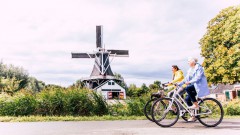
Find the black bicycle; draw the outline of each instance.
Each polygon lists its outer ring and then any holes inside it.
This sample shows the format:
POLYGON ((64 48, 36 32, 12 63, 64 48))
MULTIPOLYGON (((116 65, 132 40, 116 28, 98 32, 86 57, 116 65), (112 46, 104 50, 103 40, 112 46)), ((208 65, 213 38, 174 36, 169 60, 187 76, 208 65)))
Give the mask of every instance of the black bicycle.
POLYGON ((164 94, 163 90, 160 90, 156 93, 151 94, 151 97, 149 101, 145 104, 144 109, 144 113, 147 119, 153 122, 154 122, 151 115, 152 113, 151 112, 151 108, 153 104, 157 99, 165 97, 164 94))

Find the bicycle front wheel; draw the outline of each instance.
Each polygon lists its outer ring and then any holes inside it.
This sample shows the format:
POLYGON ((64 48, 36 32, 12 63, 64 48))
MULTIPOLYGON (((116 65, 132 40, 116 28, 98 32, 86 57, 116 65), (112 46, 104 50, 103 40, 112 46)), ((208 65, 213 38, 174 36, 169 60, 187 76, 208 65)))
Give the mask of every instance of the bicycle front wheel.
POLYGON ((150 100, 145 104, 144 109, 144 113, 147 119, 154 122, 151 115, 151 108, 154 102, 155 101, 158 99, 154 98, 150 100))
POLYGON ((214 127, 220 124, 222 121, 224 114, 223 108, 220 102, 215 99, 211 98, 206 98, 202 100, 199 104, 200 108, 199 109, 199 116, 197 117, 200 123, 204 125, 205 126, 210 127, 214 127))
POLYGON ((172 103, 172 99, 168 98, 161 98, 154 102, 154 105, 153 103, 151 111, 152 113, 152 118, 156 124, 162 127, 168 127, 172 126, 178 121, 179 117, 179 108, 176 102, 174 100, 172 103))

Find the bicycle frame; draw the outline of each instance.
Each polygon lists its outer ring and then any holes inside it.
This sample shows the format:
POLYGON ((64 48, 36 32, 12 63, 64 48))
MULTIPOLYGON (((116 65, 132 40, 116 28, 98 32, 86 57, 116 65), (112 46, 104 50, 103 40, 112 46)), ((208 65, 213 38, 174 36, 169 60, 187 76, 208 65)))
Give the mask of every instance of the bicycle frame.
MULTIPOLYGON (((195 110, 197 109, 190 109, 186 102, 177 91, 179 87, 177 86, 174 91, 173 96, 169 99, 171 99, 171 103, 169 103, 169 105, 165 111, 168 112, 171 108, 172 110, 172 105, 174 101, 177 103, 178 108, 180 108, 179 111, 180 109, 180 116, 181 116, 186 112, 183 112, 183 110, 187 111, 190 115, 191 116, 197 116, 205 114, 211 114, 212 112, 206 105, 202 106, 199 106, 199 110, 200 108, 204 108, 208 110, 207 113, 197 113, 199 112, 195 110), (181 105, 183 107, 181 110, 181 105), (193 110, 195 111, 192 111, 193 110)), ((198 103, 202 102, 202 99, 201 99, 198 103)))

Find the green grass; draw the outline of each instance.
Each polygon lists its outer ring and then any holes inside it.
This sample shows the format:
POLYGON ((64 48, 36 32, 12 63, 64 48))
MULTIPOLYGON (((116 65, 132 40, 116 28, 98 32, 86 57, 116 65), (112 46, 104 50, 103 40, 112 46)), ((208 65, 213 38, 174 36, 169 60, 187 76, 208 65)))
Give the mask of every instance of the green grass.
POLYGON ((0 116, 0 122, 39 122, 56 121, 97 121, 112 120, 110 121, 117 120, 142 120, 146 119, 145 116, 114 116, 106 115, 104 116, 88 116, 90 117, 84 116, 85 117, 79 116, 76 117, 72 116, 23 116, 19 117, 9 116, 0 116))
MULTIPOLYGON (((72 116, 23 116, 19 117, 9 116, 0 116, 0 122, 42 122, 59 121, 104 121, 108 120, 112 121, 117 120, 146 120, 146 117, 144 116, 114 116, 106 115, 104 116, 92 116, 86 117, 88 116, 83 117, 79 116, 76 117, 72 116)), ((230 116, 226 115, 228 116, 224 116, 224 119, 229 119, 240 118, 240 116, 230 116)))

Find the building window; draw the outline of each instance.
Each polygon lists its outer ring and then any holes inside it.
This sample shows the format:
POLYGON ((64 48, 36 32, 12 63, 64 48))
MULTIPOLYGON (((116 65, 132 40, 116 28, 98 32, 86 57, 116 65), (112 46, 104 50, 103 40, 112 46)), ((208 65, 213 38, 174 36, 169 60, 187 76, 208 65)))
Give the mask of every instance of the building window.
POLYGON ((112 85, 115 85, 114 81, 113 83, 112 81, 112 85))
POLYGON ((111 82, 108 82, 108 85, 111 85, 111 82))

